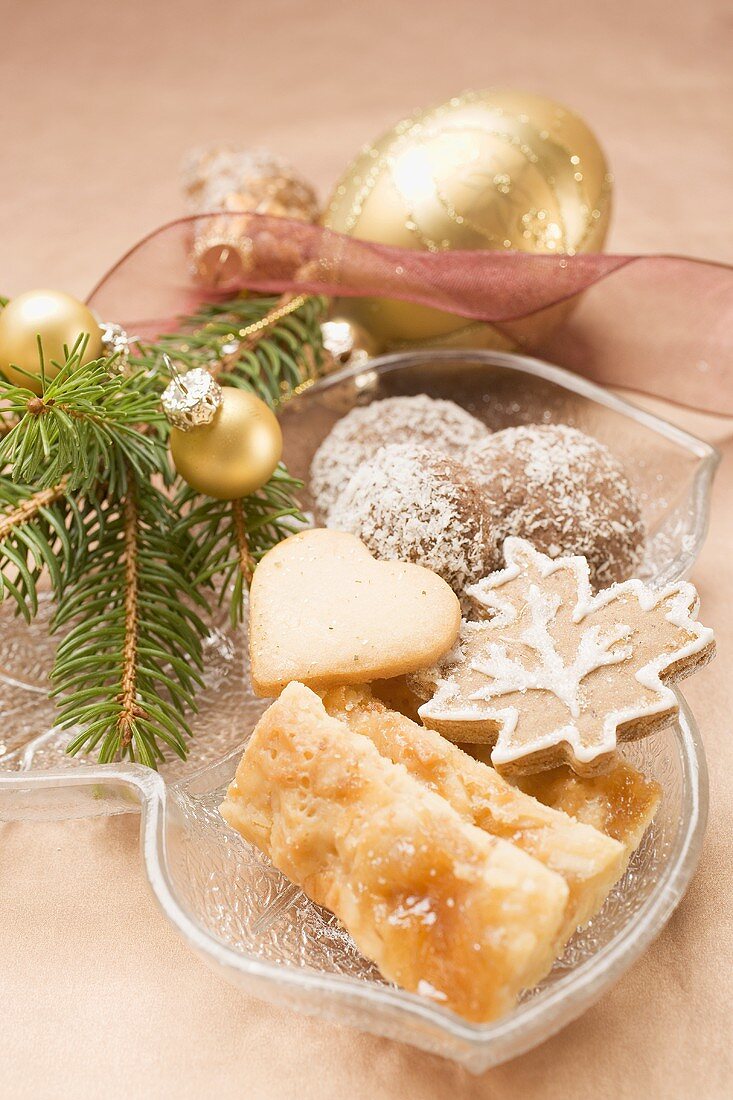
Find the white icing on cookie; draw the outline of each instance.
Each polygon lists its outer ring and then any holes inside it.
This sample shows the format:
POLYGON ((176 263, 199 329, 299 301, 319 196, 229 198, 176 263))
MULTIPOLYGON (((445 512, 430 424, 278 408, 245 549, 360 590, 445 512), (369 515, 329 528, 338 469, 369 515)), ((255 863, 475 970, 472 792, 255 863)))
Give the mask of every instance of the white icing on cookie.
POLYGON ((713 632, 696 621, 697 595, 693 586, 683 581, 657 591, 634 579, 592 595, 587 561, 581 557, 551 559, 520 538, 508 538, 503 545, 507 567, 472 586, 467 593, 490 617, 487 621, 464 624, 460 641, 435 679, 437 686, 433 698, 419 709, 425 724, 443 730, 442 724, 493 727, 498 734, 491 760, 498 768, 546 751, 567 746, 556 758, 588 764, 615 751, 618 728, 677 711, 677 698, 661 677, 678 678, 713 654, 713 632), (572 608, 565 607, 565 630, 558 632, 557 619, 563 603, 551 580, 561 570, 573 572, 575 596, 572 608), (587 677, 601 669, 625 666, 618 680, 618 697, 614 694, 615 680, 603 680, 599 698, 589 698, 587 677), (556 716, 543 725, 545 711, 534 692, 546 694, 541 698, 560 700, 566 718, 557 722, 557 707, 548 708, 556 716), (630 703, 624 677, 634 659, 643 661, 633 676, 642 689, 630 703), (619 610, 619 619, 605 626, 591 620, 605 609, 619 610), (658 649, 648 660, 640 657, 654 629, 659 636, 658 649), (577 626, 577 641, 562 654, 557 646, 577 626), (527 709, 532 707, 530 736, 526 722, 521 737, 514 736, 527 709), (465 668, 469 670, 473 690, 465 691, 465 668), (511 584, 519 578, 527 578, 526 588, 511 584), (678 629, 661 628, 661 621, 678 629))

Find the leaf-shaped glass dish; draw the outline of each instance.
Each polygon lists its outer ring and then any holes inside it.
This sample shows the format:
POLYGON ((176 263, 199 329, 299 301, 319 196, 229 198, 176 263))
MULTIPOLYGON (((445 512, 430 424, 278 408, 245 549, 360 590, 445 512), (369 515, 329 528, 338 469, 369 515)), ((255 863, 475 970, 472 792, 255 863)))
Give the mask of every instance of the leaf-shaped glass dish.
MULTIPOLYGON (((43 615, 28 629, 4 610, 0 638, 0 703, 3 707, 5 749, 0 744, 0 819, 52 818, 142 810, 142 850, 151 886, 162 909, 195 950, 233 982, 266 999, 416 1045, 453 1058, 477 1072, 515 1056, 551 1035, 597 999, 661 930, 686 888, 699 856, 708 802, 704 754, 693 718, 683 703, 678 725, 624 750, 634 765, 663 784, 663 804, 627 872, 593 922, 576 935, 541 987, 527 993, 513 1014, 491 1025, 469 1025, 448 1011, 385 983, 374 966, 362 957, 335 918, 317 907, 221 821, 217 808, 243 746, 265 704, 251 695, 243 631, 230 632, 222 613, 213 610, 204 690, 189 761, 167 765, 159 775, 132 765, 98 766, 63 755, 69 735, 53 729, 53 710, 45 697, 45 671, 52 657, 43 615)), ((716 451, 706 444, 573 375, 537 361, 501 353, 439 351, 390 356, 329 377, 290 403, 282 412, 288 465, 306 479, 312 454, 336 420, 353 406, 385 396, 423 392, 456 400, 495 429, 533 421, 570 423, 596 436, 622 458, 641 496, 649 538, 642 574, 651 582, 666 582, 687 575, 704 540, 716 451)))

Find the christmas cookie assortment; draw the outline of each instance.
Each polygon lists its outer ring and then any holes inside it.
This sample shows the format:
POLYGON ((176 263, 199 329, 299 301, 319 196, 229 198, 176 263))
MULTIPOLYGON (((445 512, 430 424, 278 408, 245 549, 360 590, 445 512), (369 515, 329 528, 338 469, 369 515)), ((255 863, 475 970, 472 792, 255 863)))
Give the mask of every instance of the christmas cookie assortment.
POLYGON ((510 1012, 521 992, 542 980, 577 929, 593 919, 623 874, 659 804, 662 790, 618 754, 621 743, 657 732, 675 719, 679 702, 670 685, 709 661, 714 651, 713 633, 697 621, 697 593, 685 582, 654 590, 631 577, 645 543, 639 500, 620 463, 604 446, 570 426, 534 425, 495 433, 452 403, 423 397, 396 397, 355 410, 337 423, 314 457, 310 487, 316 515, 326 526, 303 531, 270 550, 255 570, 251 591, 250 638, 253 687, 262 696, 275 697, 251 736, 221 809, 223 817, 314 901, 332 911, 386 979, 478 1023, 510 1012))

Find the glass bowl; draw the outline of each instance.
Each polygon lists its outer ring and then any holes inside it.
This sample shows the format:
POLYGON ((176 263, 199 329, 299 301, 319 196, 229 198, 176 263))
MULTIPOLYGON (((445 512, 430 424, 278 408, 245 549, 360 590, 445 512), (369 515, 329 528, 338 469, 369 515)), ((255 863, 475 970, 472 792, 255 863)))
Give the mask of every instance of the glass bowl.
MULTIPOLYGON (((331 914, 319 909, 224 824, 216 810, 248 735, 266 704, 250 692, 244 631, 231 631, 221 610, 212 609, 205 682, 188 761, 166 764, 159 774, 131 765, 100 766, 63 755, 70 733, 54 729, 46 678, 54 647, 46 632, 49 608, 46 604, 30 628, 0 610, 0 702, 5 717, 0 742, 0 819, 70 817, 142 810, 142 849, 152 890, 166 915, 198 953, 230 980, 263 998, 391 1037, 452 1058, 478 1072, 518 1054, 546 1038, 584 1010, 627 968, 661 929, 686 888, 699 856, 707 804, 704 755, 695 724, 684 702, 677 726, 624 750, 631 762, 661 783, 665 794, 656 818, 625 875, 598 916, 576 936, 541 987, 527 993, 514 1013, 493 1025, 471 1026, 446 1010, 385 983, 331 914)), ((689 573, 704 539, 717 454, 712 447, 582 379, 536 360, 495 352, 432 351, 389 356, 328 376, 282 409, 286 462, 306 483, 311 456, 334 422, 352 406, 390 395, 422 392, 455 400, 495 429, 532 421, 570 423, 602 440, 622 459, 640 496, 649 536, 641 574, 651 583, 665 583, 689 573)))

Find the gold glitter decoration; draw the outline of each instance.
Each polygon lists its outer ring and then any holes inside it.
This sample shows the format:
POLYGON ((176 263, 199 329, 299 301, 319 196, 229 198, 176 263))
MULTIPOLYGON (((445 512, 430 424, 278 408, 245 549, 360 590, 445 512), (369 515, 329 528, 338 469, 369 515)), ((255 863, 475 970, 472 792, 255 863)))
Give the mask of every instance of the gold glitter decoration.
POLYGON ((132 347, 137 341, 136 337, 131 337, 122 326, 114 322, 102 322, 100 325, 102 346, 104 355, 111 357, 115 357, 111 365, 111 370, 124 376, 131 373, 130 358, 132 347))
POLYGON ((195 271, 202 280, 221 289, 236 283, 249 264, 252 248, 247 229, 247 214, 254 213, 317 222, 321 212, 316 193, 310 184, 297 173, 288 162, 263 149, 244 149, 231 146, 222 146, 190 152, 183 166, 183 186, 192 213, 213 213, 242 214, 241 218, 210 219, 195 229, 192 256, 195 271))
MULTIPOLYGON (((603 247, 610 216, 612 181, 599 143, 581 118, 549 99, 520 92, 490 90, 469 92, 403 120, 356 156, 335 188, 323 221, 330 228, 364 239, 400 247, 439 251, 445 249, 493 249, 571 255, 579 251, 598 251, 603 247)), ((394 347, 420 343, 455 346, 513 347, 520 344, 525 323, 513 323, 511 339, 493 328, 408 302, 368 299, 339 301, 339 313, 370 331, 381 344, 394 347)), ((570 308, 566 305, 526 321, 526 331, 536 336, 543 325, 548 327, 570 308)))
MULTIPOLYGON (((260 319, 226 335, 219 346, 219 357, 210 364, 208 369, 213 376, 217 377, 240 359, 244 352, 253 350, 265 334, 278 322, 301 308, 308 300, 308 295, 303 294, 294 296, 286 293, 281 296, 277 304, 260 319)), ((211 322, 203 328, 215 327, 211 322)), ((313 375, 315 379, 315 364, 313 364, 313 375)))

